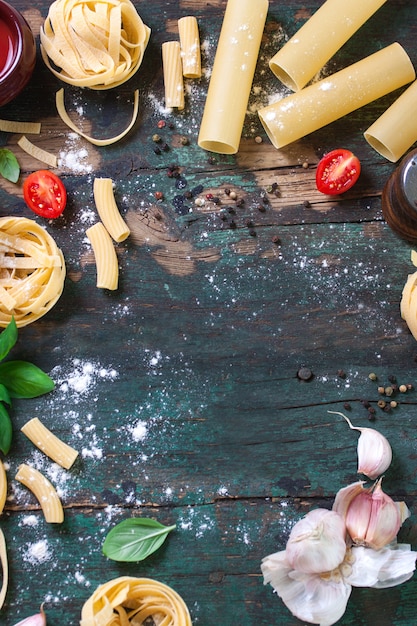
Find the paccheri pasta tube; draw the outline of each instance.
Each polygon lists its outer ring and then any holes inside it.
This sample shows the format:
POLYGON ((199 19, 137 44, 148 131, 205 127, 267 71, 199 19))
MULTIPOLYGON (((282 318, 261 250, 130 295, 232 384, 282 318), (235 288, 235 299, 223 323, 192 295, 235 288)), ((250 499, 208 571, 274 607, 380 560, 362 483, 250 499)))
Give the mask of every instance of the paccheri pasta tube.
MULTIPOLYGON (((45 454, 60 466, 66 469, 70 469, 78 456, 78 452, 59 438, 53 433, 37 418, 32 418, 20 429, 32 442, 36 446, 45 454)), ((1 480, 0 485, 1 488, 1 480)))
POLYGON ((118 275, 119 275, 117 255, 111 238, 108 232, 102 222, 98 222, 86 230, 86 234, 92 246, 95 258, 97 274, 96 285, 99 288, 103 288, 111 290, 116 290, 118 286, 118 275))
POLYGON ((59 299, 63 289, 66 271, 63 254, 47 231, 33 220, 21 217, 2 217, 0 221, 0 326, 6 327, 14 316, 18 328, 24 326, 38 319, 49 311, 59 299))
POLYGON ((64 511, 59 497, 54 487, 46 477, 41 472, 26 464, 21 464, 15 477, 20 482, 30 490, 36 497, 42 509, 46 522, 51 523, 62 523, 64 519, 64 511))
POLYGON ((268 9, 268 0, 228 0, 218 43, 197 143, 200 147, 209 151, 226 154, 235 154, 238 150, 245 116, 259 52, 261 40, 268 9))
POLYGON ((154 623, 166 626, 192 626, 191 618, 187 606, 179 594, 169 586, 152 579, 123 576, 109 581, 98 587, 82 607, 80 626, 124 626, 143 624, 147 618, 154 617, 154 623))
POLYGON ((405 153, 417 140, 417 80, 412 85, 408 87, 380 117, 365 131, 364 136, 367 142, 379 153, 390 161, 395 162, 401 158, 405 153))
POLYGON ((162 44, 162 52, 163 70, 165 94, 165 106, 168 108, 173 108, 184 109, 184 89, 182 68, 180 44, 176 41, 170 41, 162 44))
POLYGON ((286 86, 295 91, 304 87, 323 67, 327 62, 372 15, 384 4, 386 0, 343 0, 327 0, 284 45, 269 62, 270 67, 273 72, 286 86))
POLYGON ((415 79, 415 71, 408 55, 399 43, 394 43, 346 68, 280 100, 258 111, 260 119, 273 145, 278 149, 307 135, 367 104, 401 87, 415 79))
POLYGON ((183 72, 183 76, 187 78, 201 78, 201 54, 199 32, 197 19, 193 16, 186 16, 178 20, 178 26, 180 41, 181 55, 183 72))
POLYGON ((50 5, 48 16, 40 32, 41 52, 44 61, 48 68, 61 80, 72 85, 94 89, 109 89, 121 84, 133 76, 140 66, 150 35, 150 28, 143 23, 131 0, 57 0, 50 5))

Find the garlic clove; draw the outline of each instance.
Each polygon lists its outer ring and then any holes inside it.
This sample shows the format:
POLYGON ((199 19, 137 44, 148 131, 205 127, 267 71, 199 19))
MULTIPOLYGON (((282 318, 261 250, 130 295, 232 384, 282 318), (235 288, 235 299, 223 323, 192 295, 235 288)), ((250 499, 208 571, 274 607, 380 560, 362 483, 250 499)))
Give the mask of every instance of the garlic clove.
POLYGON ((384 493, 381 486, 381 478, 374 485, 366 489, 360 481, 340 490, 337 494, 332 508, 344 518, 347 530, 354 544, 366 546, 378 550, 392 542, 396 537, 401 526, 402 520, 401 507, 393 501, 391 497, 384 493))
POLYGON ((358 473, 363 474, 372 480, 376 479, 384 473, 390 465, 392 460, 392 451, 391 446, 386 437, 373 428, 365 427, 354 427, 348 417, 339 412, 329 411, 329 413, 340 415, 345 419, 352 430, 356 430, 361 433, 359 438, 357 447, 358 461, 358 473))
POLYGON ((295 570, 306 573, 319 573, 333 570, 343 561, 346 550, 345 538, 346 534, 346 528, 344 520, 337 512, 325 509, 319 508, 311 511, 298 521, 292 529, 286 547, 286 556, 291 567, 295 570))
POLYGON ((43 609, 43 603, 40 608, 40 612, 34 615, 28 617, 18 622, 15 626, 46 626, 47 622, 46 621, 46 617, 45 613, 43 609))

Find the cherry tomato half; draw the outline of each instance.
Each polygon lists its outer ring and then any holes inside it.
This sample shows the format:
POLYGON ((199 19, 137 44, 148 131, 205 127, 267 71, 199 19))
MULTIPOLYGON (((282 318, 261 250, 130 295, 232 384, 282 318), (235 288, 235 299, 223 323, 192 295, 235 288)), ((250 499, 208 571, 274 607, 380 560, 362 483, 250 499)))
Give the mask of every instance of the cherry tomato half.
POLYGON ((42 217, 55 219, 60 216, 65 208, 67 199, 67 195, 65 187, 61 179, 52 172, 48 170, 40 170, 30 174, 25 180, 23 184, 23 191, 24 199, 31 210, 42 217))
POLYGON ((330 195, 337 195, 343 193, 351 188, 357 181, 359 177, 361 169, 360 161, 351 151, 344 149, 335 149, 324 155, 318 165, 316 173, 316 185, 318 190, 322 193, 330 195))

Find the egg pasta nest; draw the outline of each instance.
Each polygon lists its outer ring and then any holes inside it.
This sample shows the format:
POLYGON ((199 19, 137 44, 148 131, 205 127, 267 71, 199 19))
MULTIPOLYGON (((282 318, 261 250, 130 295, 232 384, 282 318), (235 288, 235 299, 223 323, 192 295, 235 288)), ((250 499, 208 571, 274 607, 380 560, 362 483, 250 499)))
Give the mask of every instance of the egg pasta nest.
POLYGON ((107 89, 117 86, 131 78, 140 66, 150 35, 150 28, 143 23, 131 0, 105 0, 98 2, 82 0, 57 0, 51 4, 46 20, 40 33, 41 53, 44 61, 50 70, 62 81, 80 87, 89 87, 93 89, 107 89))
POLYGON ((1 217, 0 222, 0 327, 6 327, 14 315, 17 327, 22 327, 38 319, 50 310, 62 293, 66 271, 64 257, 54 240, 45 229, 34 221, 23 217, 1 217))

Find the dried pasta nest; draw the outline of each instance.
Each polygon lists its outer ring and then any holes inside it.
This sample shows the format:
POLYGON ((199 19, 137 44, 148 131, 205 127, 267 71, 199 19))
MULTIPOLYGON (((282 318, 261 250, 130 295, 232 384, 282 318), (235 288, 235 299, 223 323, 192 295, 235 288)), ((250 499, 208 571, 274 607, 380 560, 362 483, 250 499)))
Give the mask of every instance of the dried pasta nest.
POLYGON ((158 626, 192 626, 189 610, 180 595, 167 585, 151 579, 124 576, 109 581, 98 587, 91 597, 87 600, 82 609, 80 626, 141 626, 150 616, 158 626))
POLYGON ((47 313, 54 305, 62 293, 66 271, 64 257, 54 240, 45 229, 34 221, 23 217, 1 217, 0 222, 0 327, 6 327, 14 315, 17 326, 22 327, 38 319, 47 313))
POLYGON ((76 86, 97 89, 109 89, 121 84, 133 76, 140 66, 150 35, 150 28, 144 24, 131 0, 102 0, 98 2, 86 0, 57 0, 50 5, 48 15, 40 32, 41 52, 44 61, 49 68, 60 80, 76 86))

